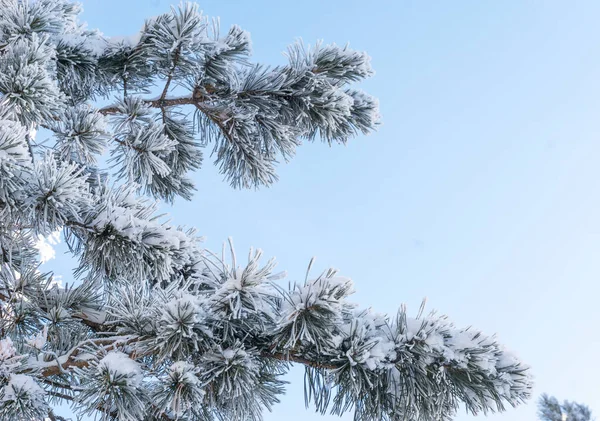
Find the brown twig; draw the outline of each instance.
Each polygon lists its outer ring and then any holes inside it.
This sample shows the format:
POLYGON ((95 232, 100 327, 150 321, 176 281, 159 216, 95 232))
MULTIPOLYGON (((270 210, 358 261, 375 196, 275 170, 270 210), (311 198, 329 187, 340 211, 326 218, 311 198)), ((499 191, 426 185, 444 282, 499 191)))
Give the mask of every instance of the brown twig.
POLYGON ((267 358, 274 359, 287 362, 297 363, 313 368, 329 370, 333 370, 339 367, 333 364, 327 364, 321 363, 304 358, 290 353, 272 352, 265 351, 261 353, 262 358, 267 358))
POLYGON ((181 56, 181 44, 179 44, 175 50, 172 65, 167 76, 167 79, 163 90, 159 100, 161 102, 165 100, 167 94, 175 72, 177 66, 181 56))
POLYGON ((121 339, 101 338, 84 342, 79 344, 68 353, 65 356, 67 357, 65 361, 61 363, 57 361, 56 364, 49 365, 41 370, 41 375, 44 377, 48 377, 60 374, 68 369, 77 367, 78 368, 84 368, 89 366, 89 361, 77 358, 77 356, 82 349, 82 348, 86 343, 91 342, 96 345, 106 345, 102 347, 102 351, 107 352, 114 351, 117 347, 131 344, 139 341, 143 338, 137 337, 133 337, 126 340, 121 339))
POLYGON ((113 140, 114 141, 119 144, 123 146, 134 150, 141 153, 146 152, 145 150, 130 143, 119 139, 119 138, 114 137, 113 140))
MULTIPOLYGON (((191 97, 183 97, 181 98, 168 98, 161 100, 160 98, 155 100, 143 100, 147 105, 154 108, 161 108, 161 105, 165 107, 170 107, 186 105, 193 105, 198 101, 191 97)), ((101 108, 98 112, 105 115, 117 114, 121 112, 118 106, 109 106, 107 107, 101 108)))

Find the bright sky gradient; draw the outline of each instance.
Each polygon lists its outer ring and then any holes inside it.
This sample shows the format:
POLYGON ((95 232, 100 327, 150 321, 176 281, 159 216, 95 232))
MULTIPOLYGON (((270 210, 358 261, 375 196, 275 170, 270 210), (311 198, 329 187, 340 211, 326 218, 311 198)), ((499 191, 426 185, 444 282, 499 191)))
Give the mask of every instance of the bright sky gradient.
MULTIPOLYGON (((224 30, 235 22, 252 33, 255 60, 272 64, 285 63, 281 52, 299 36, 309 43, 322 39, 369 52, 377 74, 361 86, 380 99, 384 124, 375 135, 353 139, 347 147, 305 144, 291 163, 279 166, 280 182, 268 190, 233 192, 206 158, 204 168, 195 175, 199 190, 192 202, 178 201, 171 213, 176 223, 198 226, 209 248, 216 249, 231 235, 241 256, 251 246, 261 247, 267 256, 275 256, 292 279, 301 279, 311 256, 317 255, 317 272, 331 265, 355 280, 359 304, 392 313, 404 302, 416 313, 421 299, 428 296, 428 308, 447 314, 459 325, 473 325, 499 338, 533 367, 536 378, 535 398, 543 392, 589 404, 596 416, 600 416, 599 379, 600 318, 598 276, 600 272, 600 145, 598 131, 600 124, 600 1, 466 1, 250 0, 205 0, 199 5, 209 16, 220 16, 224 30)), ((84 19, 110 36, 136 33, 146 18, 167 11, 171 2, 164 0, 84 0, 84 19)), ((334 420, 305 411, 302 393, 302 370, 294 370, 287 394, 266 421, 334 420)), ((520 421, 536 419, 534 403, 486 419, 520 421)), ((474 420, 462 413, 456 421, 474 420)), ((57 268, 60 257, 50 264, 57 268)))

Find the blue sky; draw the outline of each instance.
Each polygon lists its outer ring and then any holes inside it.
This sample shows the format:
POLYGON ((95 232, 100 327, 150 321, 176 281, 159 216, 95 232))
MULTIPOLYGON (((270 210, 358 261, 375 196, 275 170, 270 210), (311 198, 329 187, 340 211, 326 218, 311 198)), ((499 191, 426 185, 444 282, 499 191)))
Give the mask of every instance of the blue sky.
MULTIPOLYGON (((285 62, 281 52, 299 36, 310 43, 320 39, 368 51, 378 74, 360 86, 380 99, 384 124, 375 135, 353 139, 346 147, 305 144, 291 163, 279 166, 280 183, 259 191, 233 191, 209 163, 195 175, 198 191, 192 202, 178 201, 170 212, 175 222, 196 226, 215 250, 231 235, 240 254, 251 246, 261 247, 267 256, 275 256, 292 279, 301 279, 311 256, 317 256, 317 271, 332 265, 356 281, 356 302, 391 314, 404 302, 416 313, 422 297, 428 297, 428 307, 448 315, 459 325, 473 325, 499 338, 532 366, 536 377, 535 397, 542 392, 586 403, 600 416, 597 384, 600 312, 597 307, 600 239, 600 143, 598 137, 600 106, 599 1, 464 1, 442 2, 404 1, 307 0, 292 2, 277 0, 229 1, 206 0, 199 5, 209 16, 220 16, 224 29, 234 22, 252 33, 255 60, 276 65, 285 62)), ((84 0, 84 20, 108 35, 134 34, 146 18, 167 11, 171 2, 164 0, 84 0)), ((304 410, 301 370, 293 370, 287 396, 265 420, 330 420, 304 410)), ((536 419, 533 403, 487 419, 521 421, 536 419)), ((457 421, 474 419, 461 413, 457 421)))

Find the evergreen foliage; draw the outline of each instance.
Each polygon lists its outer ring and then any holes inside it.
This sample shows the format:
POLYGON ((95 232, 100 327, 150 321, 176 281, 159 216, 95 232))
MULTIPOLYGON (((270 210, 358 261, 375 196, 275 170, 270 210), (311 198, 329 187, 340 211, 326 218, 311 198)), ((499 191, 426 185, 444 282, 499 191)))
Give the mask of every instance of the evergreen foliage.
POLYGON ((372 74, 368 55, 335 45, 307 47, 298 42, 288 49, 288 64, 275 68, 250 62, 250 35, 235 25, 224 34, 190 2, 146 22, 137 36, 106 38, 77 21, 81 6, 66 0, 0 0, 0 420, 59 420, 52 407, 67 401, 79 415, 97 415, 103 420, 259 420, 285 390, 282 377, 292 363, 306 366, 305 398, 322 413, 354 411, 356 420, 386 420, 437 421, 450 419, 462 403, 470 413, 501 411, 530 397, 531 381, 528 368, 491 337, 471 328, 459 328, 437 314, 409 316, 403 307, 394 318, 359 308, 350 301, 352 282, 331 270, 283 289, 272 260, 261 264, 261 251, 251 249, 247 262, 238 261, 232 246, 220 256, 203 248, 194 230, 169 224, 156 213, 157 200, 191 199, 195 188, 188 175, 201 167, 206 146, 226 179, 236 188, 266 186, 276 181, 276 162, 290 159, 302 142, 317 140, 343 144, 355 135, 370 133, 379 122, 377 101, 353 85, 372 74), (78 263, 73 286, 59 287, 50 274, 40 272, 36 243, 60 229, 78 263), (34 133, 43 129, 51 137, 40 143, 34 133))
POLYGON ((561 405, 555 397, 553 397, 543 394, 538 401, 538 415, 541 421, 593 421, 591 410, 586 405, 568 401, 564 401, 561 405))

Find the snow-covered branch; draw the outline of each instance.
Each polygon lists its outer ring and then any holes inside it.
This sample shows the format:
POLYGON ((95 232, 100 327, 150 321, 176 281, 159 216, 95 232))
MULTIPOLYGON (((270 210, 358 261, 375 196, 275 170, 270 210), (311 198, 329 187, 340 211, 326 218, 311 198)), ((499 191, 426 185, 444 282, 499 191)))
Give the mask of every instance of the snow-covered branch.
POLYGON ((333 270, 283 288, 272 259, 263 264, 261 250, 251 250, 246 263, 238 261, 231 242, 229 257, 206 250, 195 230, 173 225, 157 213, 158 199, 172 202, 180 197, 191 200, 195 187, 189 175, 201 167, 204 147, 210 145, 217 166, 234 187, 253 187, 275 183, 277 162, 291 159, 305 139, 344 144, 356 135, 371 133, 379 124, 378 101, 353 86, 373 74, 368 56, 344 46, 294 43, 287 52, 288 64, 274 67, 252 63, 250 34, 235 25, 224 34, 192 3, 183 3, 166 13, 146 21, 137 36, 106 38, 78 22, 79 6, 69 0, 0 0, 0 414, 2 420, 59 420, 50 405, 67 400, 79 415, 102 415, 104 420, 260 420, 264 409, 270 409, 286 389, 283 377, 292 363, 306 366, 305 398, 320 411, 341 414, 352 409, 359 420, 448 420, 462 404, 472 413, 504 410, 506 405, 517 405, 529 397, 532 384, 528 368, 493 338, 473 329, 459 328, 437 314, 410 316, 403 307, 395 316, 380 315, 351 303, 353 283, 333 270), (62 286, 40 266, 40 239, 62 232, 70 254, 78 260, 70 283, 62 286), (51 138, 42 143, 33 140, 38 128, 48 129, 51 138), (112 105, 100 108, 97 101, 111 99, 112 105))

